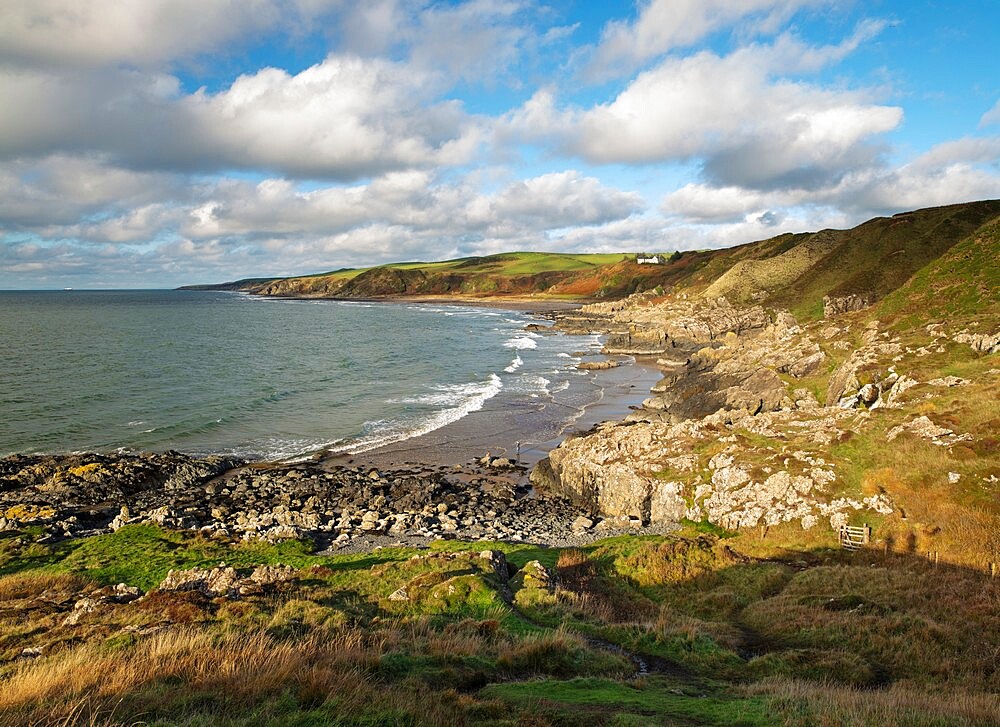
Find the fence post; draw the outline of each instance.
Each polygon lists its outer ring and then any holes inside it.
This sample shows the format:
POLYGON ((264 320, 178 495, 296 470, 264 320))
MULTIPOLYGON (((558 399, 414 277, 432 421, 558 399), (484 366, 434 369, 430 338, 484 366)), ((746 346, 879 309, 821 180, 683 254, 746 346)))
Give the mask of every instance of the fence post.
POLYGON ((869 545, 871 540, 871 527, 866 523, 864 524, 863 541, 864 545, 869 545))

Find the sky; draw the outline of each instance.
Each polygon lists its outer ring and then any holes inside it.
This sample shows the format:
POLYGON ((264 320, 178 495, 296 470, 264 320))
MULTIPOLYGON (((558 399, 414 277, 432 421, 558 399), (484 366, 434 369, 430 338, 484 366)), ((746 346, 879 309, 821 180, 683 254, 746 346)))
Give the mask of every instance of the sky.
POLYGON ((1000 4, 994 0, 642 0, 638 2, 355 0, 5 0, 0 6, 0 289, 169 287, 257 276, 291 275, 409 260, 436 260, 517 250, 568 252, 667 251, 723 247, 790 232, 851 227, 877 215, 1000 196, 1000 4))

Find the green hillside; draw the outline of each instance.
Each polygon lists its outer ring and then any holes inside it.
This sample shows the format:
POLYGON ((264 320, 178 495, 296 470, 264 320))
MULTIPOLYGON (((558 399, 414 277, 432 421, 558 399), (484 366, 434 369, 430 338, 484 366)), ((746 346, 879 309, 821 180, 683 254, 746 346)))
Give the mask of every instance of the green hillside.
POLYGON ((705 294, 712 296, 723 295, 737 302, 758 302, 789 308, 800 318, 815 319, 821 315, 824 297, 857 296, 874 303, 904 285, 915 272, 944 255, 954 246, 1000 214, 1000 199, 919 210, 871 220, 850 230, 829 230, 807 235, 786 235, 719 252, 703 271, 689 280, 689 284, 705 286, 705 294))
MULTIPOLYGON (((727 249, 673 253, 663 265, 637 265, 634 253, 582 254, 516 252, 435 262, 403 262, 368 268, 347 269, 289 278, 260 278, 192 288, 238 290, 268 296, 351 298, 385 298, 415 296, 496 297, 528 297, 580 300, 613 299, 646 290, 681 290, 708 297, 724 296, 737 303, 757 302, 791 309, 801 320, 814 320, 822 316, 824 296, 839 299, 854 297, 864 304, 875 303, 906 284, 914 274, 933 262, 947 260, 959 278, 970 271, 954 267, 966 258, 954 259, 946 255, 957 244, 1000 215, 1000 199, 919 210, 871 220, 851 229, 781 235, 727 249)), ((979 242, 980 270, 990 267, 990 249, 996 249, 995 228, 979 242)), ((980 285, 995 287, 995 278, 982 278, 980 285)))
POLYGON ((618 297, 635 291, 642 281, 656 277, 662 266, 636 265, 634 254, 624 253, 598 254, 569 254, 534 252, 513 252, 480 257, 470 257, 438 262, 403 262, 368 268, 344 269, 325 273, 287 278, 251 279, 213 286, 190 286, 191 289, 234 289, 264 295, 304 297, 366 298, 423 295, 486 296, 510 296, 543 295, 554 297, 618 297))

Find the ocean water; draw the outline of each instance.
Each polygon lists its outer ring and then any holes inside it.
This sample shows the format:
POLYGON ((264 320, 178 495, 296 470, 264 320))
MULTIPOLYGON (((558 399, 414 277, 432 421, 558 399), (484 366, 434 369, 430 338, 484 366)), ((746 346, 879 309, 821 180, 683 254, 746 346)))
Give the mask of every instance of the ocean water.
POLYGON ((289 458, 320 450, 360 452, 427 433, 502 401, 544 409, 570 421, 601 394, 590 377, 574 368, 580 352, 597 352, 599 339, 524 331, 525 324, 538 321, 524 313, 471 307, 267 299, 222 292, 160 291, 56 291, 48 292, 0 292, 0 454, 125 449, 177 450, 194 453, 232 453, 251 458, 289 458))

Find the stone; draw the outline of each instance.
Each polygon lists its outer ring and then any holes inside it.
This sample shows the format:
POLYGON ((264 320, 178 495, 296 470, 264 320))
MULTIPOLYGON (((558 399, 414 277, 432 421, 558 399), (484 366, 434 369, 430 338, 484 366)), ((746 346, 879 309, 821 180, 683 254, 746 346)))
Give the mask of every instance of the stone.
POLYGON ((954 336, 953 340, 959 343, 963 343, 969 345, 976 351, 990 354, 1000 352, 1000 333, 992 334, 967 333, 963 332, 954 336))
POLYGON ((223 597, 236 598, 247 595, 261 593, 280 583, 290 581, 296 577, 298 571, 290 566, 280 565, 276 566, 268 565, 257 566, 247 577, 241 577, 232 567, 221 565, 215 568, 207 569, 171 570, 157 588, 161 591, 197 591, 210 598, 223 597))
POLYGON ((97 610, 99 606, 99 602, 93 598, 85 597, 75 602, 73 610, 63 621, 63 625, 77 625, 84 616, 97 610))
POLYGON ((857 398, 860 403, 869 407, 876 402, 880 395, 880 389, 877 385, 869 383, 861 387, 857 393, 857 398))
POLYGON ((130 586, 124 583, 117 583, 113 589, 113 600, 118 603, 129 603, 140 598, 144 594, 138 587, 130 586))
POLYGON ((508 579, 509 566, 504 552, 493 550, 485 550, 479 553, 479 558, 487 562, 488 566, 497 577, 504 581, 508 579))
POLYGON ((922 415, 908 422, 893 428, 887 434, 887 441, 893 441, 902 434, 908 432, 925 439, 935 440, 953 434, 952 430, 935 424, 926 416, 922 415))
POLYGON ((618 367, 620 362, 613 360, 605 360, 603 361, 590 361, 577 364, 577 369, 582 370, 606 370, 618 367))
POLYGON ((932 379, 927 382, 929 385, 939 387, 950 387, 970 385, 971 381, 955 376, 948 375, 944 377, 932 379))
POLYGON ((388 597, 387 597, 389 601, 408 601, 409 597, 408 593, 405 587, 402 587, 392 592, 388 597))
POLYGON ((864 309, 870 306, 874 301, 873 296, 866 294, 851 294, 842 296, 824 296, 823 301, 823 313, 825 318, 829 318, 833 316, 864 309))

